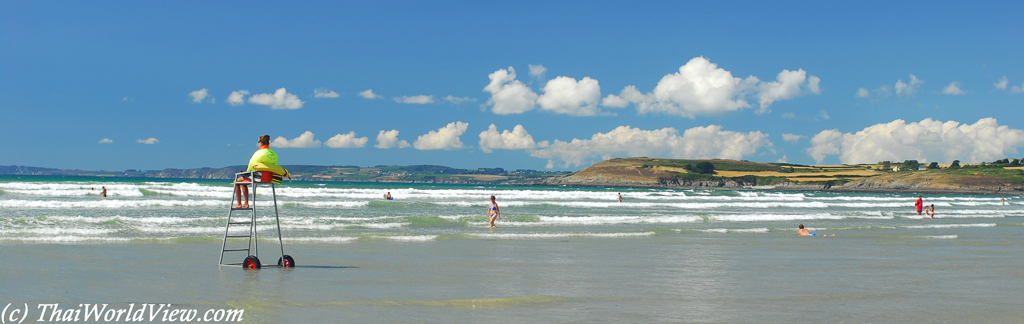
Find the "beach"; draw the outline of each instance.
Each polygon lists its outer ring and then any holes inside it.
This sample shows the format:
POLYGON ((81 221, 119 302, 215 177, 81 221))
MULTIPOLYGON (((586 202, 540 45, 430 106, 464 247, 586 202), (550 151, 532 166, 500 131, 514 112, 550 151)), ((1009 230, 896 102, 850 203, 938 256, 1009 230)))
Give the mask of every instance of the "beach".
MULTIPOLYGON (((4 258, 0 306, 29 304, 29 321, 38 320, 37 304, 59 303, 63 308, 104 302, 115 308, 152 302, 189 310, 242 309, 245 323, 295 322, 391 323, 396 322, 492 323, 519 322, 707 322, 806 322, 1013 323, 1022 318, 1024 210, 1021 197, 976 196, 926 195, 924 203, 936 205, 937 218, 918 217, 913 209, 914 194, 888 194, 544 187, 286 183, 277 188, 285 252, 295 257, 297 268, 266 267, 256 272, 217 265, 231 187, 222 181, 8 177, 0 179, 0 249, 4 258), (487 229, 485 207, 493 193, 503 213, 495 229, 487 229), (834 237, 796 237, 797 224, 834 237), (102 185, 111 192, 105 200, 92 193, 102 185), (380 199, 385 191, 392 191, 394 202, 380 199)), ((260 257, 264 264, 275 264, 279 253, 272 218, 260 215, 260 257)))

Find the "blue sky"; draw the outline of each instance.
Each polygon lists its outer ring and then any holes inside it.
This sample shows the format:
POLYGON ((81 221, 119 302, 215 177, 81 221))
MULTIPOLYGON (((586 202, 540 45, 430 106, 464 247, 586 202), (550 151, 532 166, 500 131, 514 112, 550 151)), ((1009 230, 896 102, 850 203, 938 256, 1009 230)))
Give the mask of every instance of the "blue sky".
POLYGON ((0 164, 94 170, 219 167, 246 163, 260 134, 270 134, 283 164, 360 165, 435 164, 466 168, 486 167, 575 170, 610 157, 723 158, 808 164, 871 163, 883 160, 983 161, 1024 156, 1024 29, 1020 28, 1024 2, 595 2, 347 2, 299 3, 243 2, 94 2, 5 1, 0 4, 0 136, 7 140, 0 164))

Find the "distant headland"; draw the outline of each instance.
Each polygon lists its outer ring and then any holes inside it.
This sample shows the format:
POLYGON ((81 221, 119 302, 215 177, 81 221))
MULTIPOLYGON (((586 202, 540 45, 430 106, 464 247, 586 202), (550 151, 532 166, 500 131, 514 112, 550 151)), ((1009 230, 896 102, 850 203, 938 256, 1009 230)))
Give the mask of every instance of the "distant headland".
MULTIPOLYGON (((381 165, 372 167, 340 166, 286 165, 294 180, 324 182, 433 183, 617 187, 755 190, 857 192, 946 193, 960 194, 1011 195, 1024 194, 1024 168, 1018 160, 1003 159, 987 163, 960 165, 958 161, 943 166, 933 162, 927 166, 912 160, 897 162, 884 161, 876 164, 844 165, 803 165, 784 163, 765 163, 720 159, 696 160, 636 157, 605 160, 575 172, 543 171, 521 169, 512 171, 499 168, 462 169, 432 165, 392 166, 381 165)), ((242 165, 219 168, 169 169, 160 170, 90 171, 17 166, 0 166, 0 175, 30 175, 185 179, 231 179, 236 171, 246 168, 242 165)))

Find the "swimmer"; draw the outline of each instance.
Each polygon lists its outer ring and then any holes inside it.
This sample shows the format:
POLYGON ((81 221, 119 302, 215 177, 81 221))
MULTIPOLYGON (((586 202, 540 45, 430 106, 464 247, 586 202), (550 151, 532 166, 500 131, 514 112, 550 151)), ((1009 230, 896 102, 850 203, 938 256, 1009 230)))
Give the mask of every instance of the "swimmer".
MULTIPOLYGON (((799 225, 798 233, 796 233, 800 236, 818 236, 816 235, 818 234, 809 232, 809 230, 805 229, 803 224, 799 225)), ((836 236, 836 234, 825 234, 821 236, 836 236)))
POLYGON ((622 198, 621 193, 618 193, 618 200, 621 204, 622 201, 622 198))
POLYGON ((500 219, 500 211, 497 204, 495 200, 495 196, 491 195, 490 198, 491 201, 488 207, 488 215, 490 223, 490 227, 492 228, 494 227, 494 223, 496 219, 500 219))
POLYGON ((391 192, 387 192, 384 196, 385 199, 388 200, 393 200, 393 198, 391 194, 389 193, 391 192))
POLYGON ((931 204, 929 210, 929 214, 932 220, 933 218, 934 220, 935 213, 934 204, 931 204))
POLYGON ((808 231, 810 230, 805 229, 804 225, 802 224, 800 224, 798 228, 798 230, 797 234, 800 236, 809 236, 812 234, 808 231))
POLYGON ((107 197, 107 190, 104 185, 102 188, 102 192, 101 193, 102 197, 107 197))

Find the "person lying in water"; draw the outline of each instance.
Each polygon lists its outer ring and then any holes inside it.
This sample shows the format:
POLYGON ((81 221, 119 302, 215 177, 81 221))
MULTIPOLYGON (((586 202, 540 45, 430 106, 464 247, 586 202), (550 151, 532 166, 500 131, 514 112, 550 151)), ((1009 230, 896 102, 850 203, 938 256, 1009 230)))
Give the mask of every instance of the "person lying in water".
MULTIPOLYGON (((803 224, 799 224, 798 230, 797 234, 800 236, 817 236, 817 234, 813 233, 812 233, 807 229, 805 228, 803 224)), ((825 234, 821 236, 835 236, 835 234, 827 235, 829 234, 825 234)))

